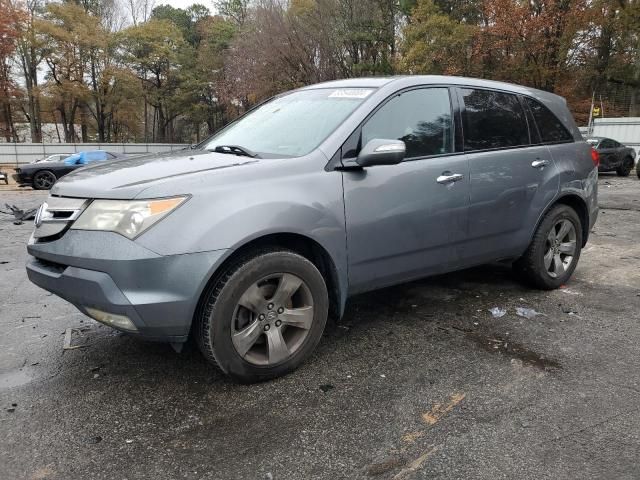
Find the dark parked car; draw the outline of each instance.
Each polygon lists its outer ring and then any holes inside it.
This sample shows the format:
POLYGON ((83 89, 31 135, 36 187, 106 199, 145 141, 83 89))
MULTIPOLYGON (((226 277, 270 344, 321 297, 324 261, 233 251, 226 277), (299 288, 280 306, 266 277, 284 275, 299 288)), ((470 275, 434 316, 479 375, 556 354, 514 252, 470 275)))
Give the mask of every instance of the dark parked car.
POLYGON ((68 153, 61 153, 57 154, 53 154, 46 157, 35 160, 30 163, 53 162, 59 162, 64 160, 74 154, 68 153))
POLYGON ((546 92, 506 83, 442 76, 400 77, 344 80, 309 86, 277 96, 246 114, 194 149, 151 155, 87 167, 58 181, 36 216, 35 229, 29 243, 27 271, 31 281, 65 299, 96 320, 142 338, 171 342, 177 350, 192 335, 206 358, 240 381, 259 381, 287 373, 308 358, 320 340, 329 314, 339 318, 350 295, 497 260, 513 260, 516 271, 534 287, 551 290, 569 281, 597 216, 597 157, 581 135, 562 98, 546 92))
POLYGON ((14 180, 21 186, 31 186, 37 190, 47 190, 51 188, 59 178, 75 170, 91 163, 117 159, 127 157, 121 154, 99 150, 81 152, 67 156, 63 161, 55 161, 39 162, 23 166, 15 169, 14 180))
POLYGON ((586 140, 597 151, 600 160, 599 171, 602 172, 616 171, 618 175, 624 177, 628 176, 634 167, 635 160, 635 151, 630 147, 628 147, 612 139, 603 137, 590 137, 586 140))

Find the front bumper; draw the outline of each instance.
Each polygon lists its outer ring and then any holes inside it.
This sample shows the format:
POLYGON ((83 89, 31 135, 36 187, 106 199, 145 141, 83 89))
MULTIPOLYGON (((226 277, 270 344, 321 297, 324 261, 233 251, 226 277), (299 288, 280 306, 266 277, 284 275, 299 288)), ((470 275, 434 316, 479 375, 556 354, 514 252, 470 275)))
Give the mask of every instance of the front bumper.
POLYGON ((136 327, 136 335, 152 340, 175 342, 186 341, 199 298, 208 280, 225 256, 225 250, 178 255, 161 256, 120 235, 109 232, 94 232, 69 230, 58 240, 40 243, 29 242, 28 251, 33 257, 27 263, 28 278, 35 284, 70 302, 86 315, 88 307, 113 314, 127 316, 136 327))
POLYGON ((31 185, 32 183, 32 177, 33 176, 22 173, 14 173, 16 174, 12 174, 12 177, 15 182, 19 185, 31 185))

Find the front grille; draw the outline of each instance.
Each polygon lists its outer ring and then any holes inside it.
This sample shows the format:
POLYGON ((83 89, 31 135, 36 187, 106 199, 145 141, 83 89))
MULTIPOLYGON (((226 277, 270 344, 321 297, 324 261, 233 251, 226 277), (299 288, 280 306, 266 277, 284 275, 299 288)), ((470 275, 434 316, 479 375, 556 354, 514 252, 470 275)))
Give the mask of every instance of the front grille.
POLYGON ((85 199, 49 196, 46 202, 41 206, 36 215, 35 224, 34 239, 39 243, 51 241, 60 238, 79 216, 86 207, 89 201, 85 199))

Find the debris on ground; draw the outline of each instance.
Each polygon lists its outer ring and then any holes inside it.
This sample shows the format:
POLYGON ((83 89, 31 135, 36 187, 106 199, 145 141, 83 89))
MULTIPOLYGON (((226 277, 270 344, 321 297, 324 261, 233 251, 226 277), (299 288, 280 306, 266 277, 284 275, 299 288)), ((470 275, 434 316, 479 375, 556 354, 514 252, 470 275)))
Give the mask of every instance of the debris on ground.
POLYGON ((544 314, 536 311, 536 310, 529 308, 521 307, 517 307, 516 310, 516 315, 527 319, 531 319, 537 316, 544 316, 544 314))
POLYGON ((76 349, 85 347, 88 345, 78 345, 72 346, 71 343, 72 339, 72 335, 74 330, 79 331, 83 331, 83 329, 81 329, 67 328, 64 333, 63 350, 63 351, 76 349))
POLYGON ((561 286, 560 289, 561 292, 566 294, 575 295, 582 295, 581 293, 571 289, 561 286))
POLYGON ((330 384, 322 384, 324 385, 320 385, 319 388, 322 392, 326 392, 325 393, 334 388, 334 386, 330 384))
POLYGON ((494 307, 490 309, 489 310, 489 311, 495 319, 496 318, 500 318, 506 315, 507 311, 506 309, 498 307, 494 307))
POLYGON ((33 220, 37 211, 39 207, 32 208, 24 210, 14 205, 5 204, 5 206, 9 211, 0 210, 0 214, 1 213, 8 215, 13 215, 15 219, 14 222, 15 225, 20 225, 24 221, 33 220))

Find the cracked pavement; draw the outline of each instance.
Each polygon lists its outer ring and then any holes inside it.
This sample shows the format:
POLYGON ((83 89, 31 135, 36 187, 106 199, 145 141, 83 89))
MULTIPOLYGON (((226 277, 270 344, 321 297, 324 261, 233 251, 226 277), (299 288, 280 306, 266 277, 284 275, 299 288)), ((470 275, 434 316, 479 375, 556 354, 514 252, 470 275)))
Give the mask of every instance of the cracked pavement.
MULTIPOLYGON (((31 223, 15 226, 9 217, 0 217, 0 460, 0 479, 171 478, 200 479, 294 479, 549 478, 637 478, 640 467, 640 223, 640 181, 633 175, 627 179, 605 174, 599 179, 601 214, 571 282, 564 289, 548 292, 530 290, 515 281, 508 266, 496 264, 419 281, 352 298, 341 323, 329 326, 315 354, 297 371, 276 381, 255 385, 236 385, 217 373, 195 350, 176 355, 169 345, 141 342, 88 319, 64 301, 28 283, 24 266, 31 223), (516 315, 516 307, 532 308, 542 314, 528 320, 516 315), (71 345, 78 348, 63 350, 64 332, 73 327, 71 345), (507 309, 507 315, 495 319, 488 310, 496 306, 507 309)), ((0 187, 0 204, 38 205, 47 194, 0 187)))

